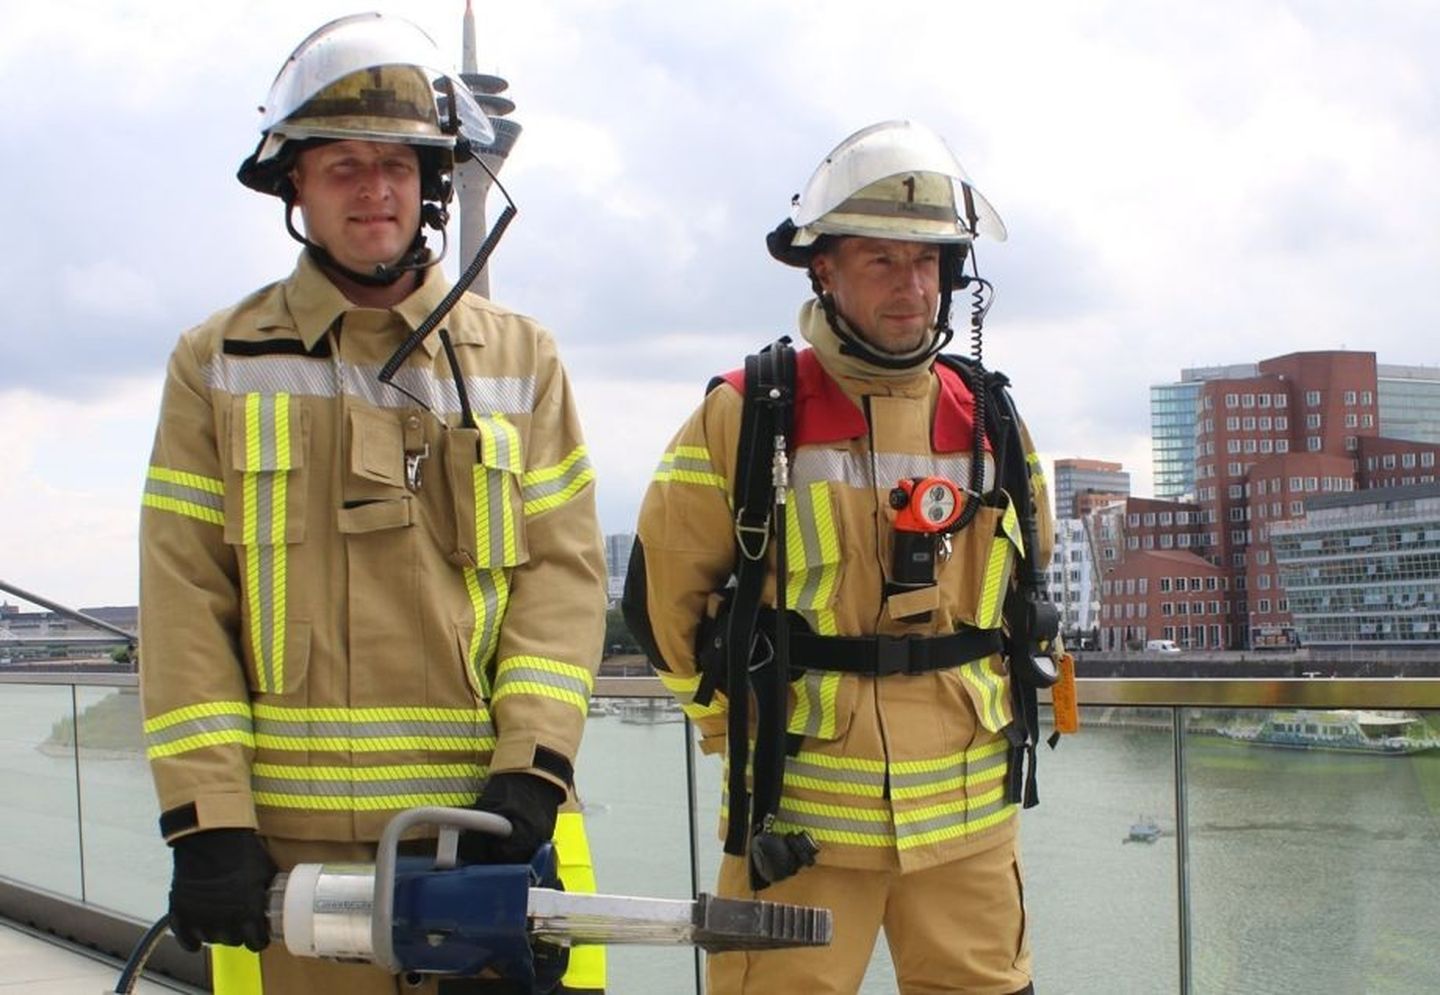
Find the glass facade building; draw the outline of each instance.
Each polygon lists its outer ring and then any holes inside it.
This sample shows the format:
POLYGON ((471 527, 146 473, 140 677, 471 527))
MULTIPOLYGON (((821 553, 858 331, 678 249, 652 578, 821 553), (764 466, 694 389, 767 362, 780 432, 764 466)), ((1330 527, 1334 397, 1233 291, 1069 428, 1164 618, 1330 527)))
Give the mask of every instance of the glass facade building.
POLYGON ((1181 382, 1171 384, 1155 385, 1150 388, 1150 404, 1152 436, 1153 492, 1156 498, 1175 499, 1194 493, 1194 439, 1195 407, 1199 394, 1200 382, 1181 382))
POLYGON ((1419 442, 1440 443, 1440 367, 1406 366, 1379 364, 1377 368, 1377 389, 1380 434, 1384 437, 1419 442))
POLYGON ((1422 484, 1343 494, 1324 495, 1305 501, 1305 518, 1273 524, 1271 531, 1272 548, 1301 645, 1357 646, 1434 644, 1440 641, 1440 484, 1422 484))

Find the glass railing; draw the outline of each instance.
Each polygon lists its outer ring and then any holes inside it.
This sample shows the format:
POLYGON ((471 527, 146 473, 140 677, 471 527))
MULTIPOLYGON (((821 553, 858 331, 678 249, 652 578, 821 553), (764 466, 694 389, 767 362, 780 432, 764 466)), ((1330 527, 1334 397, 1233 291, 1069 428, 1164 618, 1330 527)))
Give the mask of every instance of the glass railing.
MULTIPOLYGON (((1080 681, 1083 730, 1041 754, 1039 806, 1021 819, 1028 919, 1038 989, 1071 992, 1440 991, 1440 916, 1436 916, 1432 881, 1440 880, 1440 749, 1408 754, 1400 749, 1440 734, 1440 680, 1146 680, 1080 681), (1357 728, 1338 709, 1359 708, 1415 714, 1422 723, 1405 729, 1357 728), (1351 752, 1266 746, 1285 737, 1351 747, 1351 752)), ((0 679, 0 866, 5 882, 70 900, 100 915, 147 922, 164 911, 170 856, 154 829, 158 813, 141 745, 138 695, 133 678, 35 677, 0 679)), ((689 729, 655 680, 601 678, 577 773, 600 889, 608 893, 680 898, 712 887, 718 863, 719 759, 688 750, 689 729)), ((688 948, 611 948, 610 991, 647 995, 697 989, 696 957, 688 948)), ((873 994, 895 990, 883 940, 861 991, 873 994)))

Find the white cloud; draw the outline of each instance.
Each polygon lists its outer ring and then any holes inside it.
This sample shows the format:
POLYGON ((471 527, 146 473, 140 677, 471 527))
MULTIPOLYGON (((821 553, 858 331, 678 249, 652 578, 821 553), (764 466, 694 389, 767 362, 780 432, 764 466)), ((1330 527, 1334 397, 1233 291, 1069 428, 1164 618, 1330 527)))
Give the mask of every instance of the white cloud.
MULTIPOLYGON (((503 177, 522 208, 493 265, 497 297, 553 325, 571 371, 600 475, 607 531, 624 530, 665 441, 699 399, 705 379, 791 325, 806 284, 765 257, 761 241, 826 149, 855 128, 880 118, 911 115, 940 129, 1011 228, 1012 240, 979 253, 1000 293, 985 336, 987 361, 1008 373, 1038 443, 1052 454, 1122 458, 1139 492, 1149 479, 1148 385, 1175 379, 1181 368, 1340 345, 1376 351, 1383 363, 1440 363, 1434 274, 1440 254, 1439 10, 1406 0, 1377 0, 1362 16, 1334 0, 1218 0, 1214 3, 901 2, 739 0, 718 6, 631 0, 560 0, 547 4, 478 4, 480 69, 507 74, 524 132, 503 177)), ((199 4, 177 0, 80 0, 65 4, 12 4, 0 40, 0 88, 26 94, 43 78, 47 96, 10 107, 11 154, 0 172, 14 198, 0 290, 13 305, 0 368, 0 412, 18 471, 0 485, 4 572, 58 597, 112 574, 116 592, 74 600, 127 600, 134 586, 129 536, 165 349, 182 329, 288 269, 296 248, 281 231, 279 206, 237 186, 233 170, 258 139, 256 110, 285 54, 322 20, 354 9, 348 0, 199 4), (80 446, 56 425, 85 426, 80 446)), ((460 0, 381 4, 415 19, 458 59, 460 0)))

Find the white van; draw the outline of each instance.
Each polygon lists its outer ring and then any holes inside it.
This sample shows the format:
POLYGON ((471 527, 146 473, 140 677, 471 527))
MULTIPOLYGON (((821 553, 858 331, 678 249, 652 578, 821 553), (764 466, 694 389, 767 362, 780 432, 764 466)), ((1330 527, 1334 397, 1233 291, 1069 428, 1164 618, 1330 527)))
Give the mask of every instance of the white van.
POLYGON ((1180 653, 1181 651, 1174 641, 1169 639, 1148 640, 1144 647, 1147 652, 1170 653, 1180 653))

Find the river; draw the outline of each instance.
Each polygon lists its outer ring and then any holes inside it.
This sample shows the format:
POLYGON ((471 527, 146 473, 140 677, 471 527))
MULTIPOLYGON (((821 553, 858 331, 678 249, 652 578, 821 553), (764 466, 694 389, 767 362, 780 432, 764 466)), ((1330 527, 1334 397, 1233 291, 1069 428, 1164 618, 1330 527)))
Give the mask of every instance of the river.
MULTIPOLYGON (((1411 993, 1440 988, 1440 753, 1398 758, 1263 749, 1199 733, 1186 737, 1192 960, 1195 993, 1411 993)), ((1041 805, 1022 817, 1022 842, 1037 990, 1045 994, 1174 992, 1178 985, 1177 881, 1172 738, 1170 731, 1090 725, 1041 757, 1041 805), (1152 843, 1125 843, 1128 829, 1141 815, 1153 817, 1163 833, 1152 843)), ((70 689, 7 685, 0 692, 0 841, 0 874, 80 897, 141 917, 162 912, 168 880, 168 853, 154 833, 155 806, 145 765, 136 751, 49 754, 39 749, 56 720, 70 713, 70 689)), ((690 885, 682 723, 629 723, 613 715, 590 720, 578 772, 602 892, 687 897, 690 885)), ((667 995, 690 990, 694 959, 687 949, 612 949, 610 991, 627 995, 667 995)), ((720 774, 718 757, 698 759, 701 889, 710 888, 720 852, 715 834, 720 774)), ((882 941, 862 991, 868 995, 895 991, 882 941)), ((80 687, 80 709, 116 692, 80 687)))

